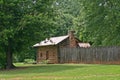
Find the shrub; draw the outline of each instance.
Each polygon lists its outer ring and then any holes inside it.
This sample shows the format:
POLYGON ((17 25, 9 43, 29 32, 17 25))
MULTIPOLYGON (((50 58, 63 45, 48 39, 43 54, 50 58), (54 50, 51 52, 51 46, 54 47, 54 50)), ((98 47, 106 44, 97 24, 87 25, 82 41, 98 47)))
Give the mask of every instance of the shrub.
POLYGON ((24 59, 24 63, 32 64, 36 62, 35 61, 34 59, 24 59))

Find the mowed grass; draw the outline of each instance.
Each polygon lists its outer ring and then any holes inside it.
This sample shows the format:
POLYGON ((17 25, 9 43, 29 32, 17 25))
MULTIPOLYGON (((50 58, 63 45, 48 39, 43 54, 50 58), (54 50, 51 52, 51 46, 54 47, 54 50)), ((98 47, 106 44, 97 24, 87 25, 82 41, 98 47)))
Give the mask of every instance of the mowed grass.
POLYGON ((120 65, 104 65, 88 64, 36 64, 32 65, 34 64, 28 64, 19 63, 15 64, 15 65, 20 68, 12 70, 4 70, 0 71, 0 80, 120 80, 120 65))

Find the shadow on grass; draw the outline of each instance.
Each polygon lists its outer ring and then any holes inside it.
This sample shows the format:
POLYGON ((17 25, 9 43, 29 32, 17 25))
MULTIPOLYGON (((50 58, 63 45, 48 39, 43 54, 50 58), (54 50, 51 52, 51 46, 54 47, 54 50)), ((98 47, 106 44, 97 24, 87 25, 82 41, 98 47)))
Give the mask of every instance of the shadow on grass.
POLYGON ((8 74, 20 74, 33 73, 50 73, 59 72, 67 70, 72 70, 78 68, 90 67, 91 66, 83 65, 77 65, 71 64, 73 65, 69 64, 48 64, 44 65, 39 65, 31 66, 23 67, 19 67, 13 70, 6 71, 2 71, 8 74))

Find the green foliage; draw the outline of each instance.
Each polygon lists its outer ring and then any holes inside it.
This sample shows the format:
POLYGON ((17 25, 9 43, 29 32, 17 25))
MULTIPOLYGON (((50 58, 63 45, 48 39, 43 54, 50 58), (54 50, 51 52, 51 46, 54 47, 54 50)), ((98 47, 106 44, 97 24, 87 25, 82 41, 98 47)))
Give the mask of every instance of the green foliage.
MULTIPOLYGON (((51 17, 52 15, 52 10, 51 5, 54 0, 37 0, 33 1, 27 0, 12 0, 6 1, 8 0, 3 0, 1 1, 0 2, 0 46, 1 44, 0 49, 1 51, 2 49, 2 53, 7 53, 12 55, 14 53, 22 53, 27 52, 32 45, 48 36, 47 31, 51 31, 53 29, 51 17)), ((8 63, 12 64, 12 57, 9 56, 10 60, 10 62, 7 58, 8 63)), ((6 56, 8 56, 7 54, 6 56)))
POLYGON ((37 51, 36 53, 37 50, 32 48, 33 47, 29 47, 29 49, 22 51, 18 53, 14 53, 13 57, 14 55, 13 62, 24 62, 24 59, 28 59, 27 58, 36 60, 36 55, 37 51))
POLYGON ((54 4, 54 10, 56 14, 54 18, 55 24, 57 26, 55 32, 56 36, 63 35, 67 34, 69 30, 73 29, 76 30, 76 34, 78 32, 77 27, 76 25, 80 24, 76 21, 80 21, 78 19, 79 12, 80 14, 80 10, 81 6, 80 8, 81 3, 77 0, 64 0, 66 1, 60 0, 56 0, 56 2, 54 4))
POLYGON ((86 22, 85 24, 86 28, 84 37, 87 37, 87 41, 92 41, 93 43, 93 45, 98 45, 107 46, 120 45, 120 40, 119 42, 120 36, 119 34, 120 32, 118 28, 120 27, 120 19, 119 21, 120 14, 120 10, 119 12, 120 4, 119 6, 120 1, 118 0, 103 0, 105 1, 101 0, 92 0, 88 1, 83 1, 84 10, 83 8, 83 10, 85 13, 84 19, 85 18, 84 22, 86 22))
POLYGON ((6 68, 5 67, 6 63, 5 54, 0 53, 0 69, 6 68))
POLYGON ((84 42, 91 42, 93 46, 113 46, 117 45, 118 47, 120 44, 120 40, 119 42, 120 37, 120 33, 119 29, 120 23, 119 16, 120 18, 120 10, 119 12, 120 4, 119 6, 120 2, 119 0, 88 0, 90 1, 82 0, 67 0, 63 1, 59 0, 56 0, 56 3, 54 5, 56 13, 57 16, 54 18, 57 25, 56 24, 57 28, 56 35, 60 35, 67 34, 67 31, 71 29, 76 31, 76 35, 84 42))
POLYGON ((30 64, 36 63, 35 62, 35 60, 33 59, 24 59, 24 63, 27 64, 25 63, 30 64))

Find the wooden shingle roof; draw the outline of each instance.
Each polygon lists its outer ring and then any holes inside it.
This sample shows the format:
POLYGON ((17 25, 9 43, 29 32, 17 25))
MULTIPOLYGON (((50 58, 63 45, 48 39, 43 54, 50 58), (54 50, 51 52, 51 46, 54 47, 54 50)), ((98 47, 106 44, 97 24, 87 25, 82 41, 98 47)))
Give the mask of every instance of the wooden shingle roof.
POLYGON ((36 44, 32 46, 34 47, 45 46, 52 45, 56 45, 62 41, 68 38, 70 36, 67 35, 65 36, 53 37, 52 37, 48 39, 46 39, 40 42, 41 43, 36 43, 36 44))

